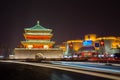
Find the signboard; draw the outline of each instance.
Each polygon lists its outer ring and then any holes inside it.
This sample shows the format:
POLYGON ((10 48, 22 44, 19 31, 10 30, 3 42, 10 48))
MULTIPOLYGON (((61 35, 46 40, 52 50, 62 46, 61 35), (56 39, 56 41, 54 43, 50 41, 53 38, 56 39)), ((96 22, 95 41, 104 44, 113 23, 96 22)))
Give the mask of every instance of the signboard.
POLYGON ((95 43, 95 47, 99 47, 100 46, 99 43, 95 43))
POLYGON ((87 40, 83 42, 83 46, 92 46, 92 40, 87 40))

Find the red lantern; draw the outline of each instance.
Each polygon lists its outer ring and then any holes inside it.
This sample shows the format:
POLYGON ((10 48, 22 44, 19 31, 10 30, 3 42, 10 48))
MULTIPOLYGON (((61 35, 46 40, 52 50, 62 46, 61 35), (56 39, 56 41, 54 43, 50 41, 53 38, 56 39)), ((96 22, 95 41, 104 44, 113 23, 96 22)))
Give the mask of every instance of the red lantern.
POLYGON ((73 42, 69 43, 69 48, 73 48, 73 43, 71 43, 73 42))
POLYGON ((104 46, 104 40, 101 40, 100 42, 100 46, 104 46))

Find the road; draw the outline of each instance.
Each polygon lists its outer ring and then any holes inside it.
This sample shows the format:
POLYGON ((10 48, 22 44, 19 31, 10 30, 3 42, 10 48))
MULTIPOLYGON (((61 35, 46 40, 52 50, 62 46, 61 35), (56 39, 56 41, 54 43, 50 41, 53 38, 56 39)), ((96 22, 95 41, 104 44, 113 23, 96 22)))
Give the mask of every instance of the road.
MULTIPOLYGON (((94 72, 79 68, 80 67, 76 68, 78 67, 72 67, 67 65, 67 66, 55 64, 53 65, 54 64, 38 63, 23 62, 15 61, 0 61, 0 63, 3 63, 0 66, 1 72, 7 72, 1 75, 5 76, 3 75, 5 75, 11 78, 11 79, 8 80, 29 80, 27 79, 32 80, 30 79, 39 80, 89 80, 87 79, 94 80, 119 80, 120 78, 118 73, 117 73, 118 75, 117 76, 109 74, 100 73, 98 72, 94 72), (6 65, 5 63, 10 63, 6 65), (3 64, 5 65, 7 66, 3 66, 3 64), (10 73, 8 74, 6 75, 6 73, 10 73), (31 66, 33 67, 30 67, 31 66)), ((65 64, 66 64, 66 62, 62 62, 65 64)), ((70 64, 72 63, 67 63, 70 64)))

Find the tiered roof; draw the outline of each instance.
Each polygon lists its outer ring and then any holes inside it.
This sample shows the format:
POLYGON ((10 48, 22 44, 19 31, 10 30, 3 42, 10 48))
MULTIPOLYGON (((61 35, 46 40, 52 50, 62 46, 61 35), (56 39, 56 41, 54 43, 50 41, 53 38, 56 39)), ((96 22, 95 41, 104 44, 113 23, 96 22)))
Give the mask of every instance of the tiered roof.
POLYGON ((25 31, 52 31, 52 29, 48 29, 40 25, 39 21, 36 22, 38 23, 34 26, 30 28, 25 28, 25 31))

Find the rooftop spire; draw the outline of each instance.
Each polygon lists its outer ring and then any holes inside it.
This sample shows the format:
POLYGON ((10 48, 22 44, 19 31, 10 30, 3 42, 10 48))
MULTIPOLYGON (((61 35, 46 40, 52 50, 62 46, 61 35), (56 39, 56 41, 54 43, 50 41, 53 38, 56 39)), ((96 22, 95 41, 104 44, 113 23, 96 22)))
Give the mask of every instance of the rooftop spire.
POLYGON ((39 25, 40 21, 39 23, 39 19, 37 22, 37 25, 39 25))

